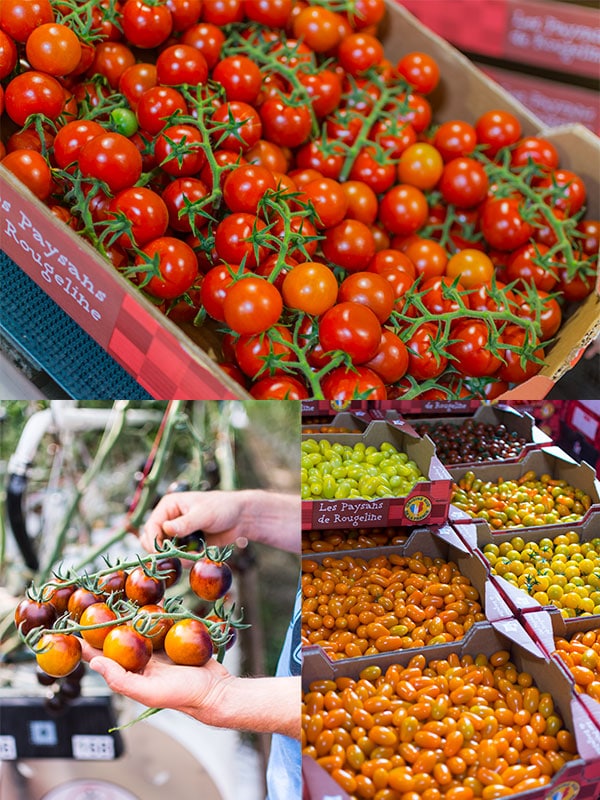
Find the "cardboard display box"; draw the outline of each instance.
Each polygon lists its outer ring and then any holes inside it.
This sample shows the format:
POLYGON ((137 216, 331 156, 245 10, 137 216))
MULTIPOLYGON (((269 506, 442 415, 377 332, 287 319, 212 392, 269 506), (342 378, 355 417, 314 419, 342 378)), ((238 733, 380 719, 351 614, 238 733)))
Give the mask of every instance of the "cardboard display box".
POLYGON ((371 418, 368 412, 357 409, 352 411, 340 412, 324 423, 320 422, 316 423, 308 421, 303 418, 302 427, 302 434, 306 436, 326 438, 329 434, 337 433, 362 434, 370 424, 371 418))
MULTIPOLYGON (((504 425, 508 432, 517 434, 519 438, 525 439, 526 443, 517 456, 513 458, 474 462, 464 461, 459 464, 450 465, 452 469, 463 466, 472 468, 490 464, 504 464, 517 462, 529 452, 551 444, 553 440, 537 426, 532 416, 527 413, 521 413, 508 406, 499 406, 479 405, 474 414, 467 416, 451 416, 447 418, 429 417, 413 418, 410 423, 413 428, 423 425, 430 429, 437 424, 444 423, 459 428, 468 420, 489 425, 504 425)), ((402 414, 394 409, 382 412, 385 420, 393 424, 403 420, 402 414)))
MULTIPOLYGON (((474 523, 458 523, 453 526, 460 538, 471 553, 483 562, 491 580, 495 581, 496 587, 508 605, 513 615, 518 616, 527 612, 542 612, 546 614, 556 609, 553 605, 543 607, 535 599, 522 589, 516 587, 501 576, 492 574, 490 565, 483 553, 485 546, 492 543, 499 545, 510 540, 516 536, 520 536, 527 542, 539 542, 544 538, 552 538, 572 531, 577 533, 581 542, 588 542, 600 535, 600 512, 595 509, 581 523, 568 523, 525 529, 514 529, 506 530, 501 533, 492 532, 485 520, 474 523)), ((541 622, 542 617, 538 616, 539 625, 548 628, 549 622, 541 622)), ((600 626, 600 617, 595 618, 600 626)))
MULTIPOLYGON (((561 790, 570 789, 570 797, 577 796, 578 800, 597 800, 597 790, 600 777, 600 729, 589 714, 585 705, 573 691, 571 684, 560 667, 554 662, 547 662, 541 650, 516 621, 512 621, 512 627, 501 632, 490 624, 484 623, 475 625, 460 644, 450 643, 436 652, 435 658, 445 658, 452 653, 475 656, 482 653, 488 656, 499 650, 508 650, 512 661, 518 670, 530 673, 536 686, 543 692, 551 692, 557 710, 569 730, 574 734, 579 756, 558 772, 548 786, 523 794, 530 800, 545 800, 551 797, 564 797, 561 790)), ((334 680, 344 676, 356 678, 365 665, 356 663, 360 659, 329 662, 316 653, 305 654, 303 666, 303 685, 305 692, 313 681, 324 679, 334 680)), ((325 786, 329 791, 333 788, 328 774, 314 761, 302 769, 309 800, 323 800, 325 786)), ((377 663, 384 672, 387 667, 394 664, 406 665, 410 659, 410 651, 382 655, 370 663, 377 663)), ((342 800, 348 797, 338 788, 336 796, 342 800)))
MULTIPOLYGON (((596 616, 565 618, 553 607, 547 613, 532 611, 524 613, 522 620, 525 628, 549 660, 556 663, 564 673, 575 691, 575 680, 568 666, 557 653, 555 639, 559 637, 569 640, 577 633, 600 629, 600 618, 596 616)), ((579 700, 583 704, 594 723, 600 728, 600 702, 586 693, 578 693, 579 700)))
POLYGON ((302 556, 309 556, 322 553, 330 555, 343 555, 350 550, 367 551, 375 547, 390 547, 405 543, 409 536, 414 532, 414 528, 394 527, 351 529, 338 529, 330 530, 302 531, 302 556))
MULTIPOLYGON (((382 421, 373 421, 359 437, 355 434, 332 434, 321 438, 352 447, 359 441, 378 448, 385 442, 390 442, 400 451, 404 452, 415 462, 426 479, 416 483, 410 493, 404 497, 380 498, 374 500, 358 499, 319 499, 302 501, 302 530, 345 528, 381 527, 391 525, 443 524, 447 521, 451 489, 451 476, 435 455, 435 448, 429 437, 419 438, 409 426, 405 430, 382 421)), ((303 439, 320 437, 303 437, 303 439)))
MULTIPOLYGON (((215 364, 219 349, 218 340, 208 326, 200 330, 180 328, 164 317, 147 298, 98 255, 90 245, 79 238, 0 165, 0 207, 2 211, 0 246, 38 285, 156 399, 191 398, 241 398, 247 396, 244 390, 215 364)), ((429 53, 438 61, 443 80, 432 99, 437 120, 460 118, 471 121, 490 109, 503 108, 517 115, 526 135, 544 129, 540 121, 478 70, 454 48, 428 30, 403 8, 391 3, 383 31, 386 54, 395 63, 406 52, 421 50, 429 53)), ((556 342, 547 352, 547 364, 540 374, 506 396, 533 399, 544 397, 558 378, 575 362, 600 328, 600 299, 595 293, 585 301, 563 327, 556 342)), ((590 218, 598 218, 598 140, 582 126, 542 132, 558 148, 562 166, 579 173, 587 184, 590 218)))
MULTIPOLYGON (((600 481, 596 478, 595 471, 588 463, 576 461, 558 447, 554 446, 531 451, 522 458, 516 463, 492 462, 483 466, 475 466, 472 470, 466 467, 450 468, 449 472, 456 483, 469 471, 474 472, 476 477, 482 481, 496 483, 501 476, 505 480, 517 480, 531 470, 539 477, 544 474, 549 474, 552 478, 566 481, 569 485, 582 490, 591 498, 592 506, 584 516, 582 520, 593 514, 600 503, 600 481)), ((511 531, 513 536, 538 530, 537 527, 516 527, 500 529, 502 532, 511 531)), ((544 526, 548 531, 552 531, 562 523, 544 526)), ((459 509, 465 518, 467 513, 459 509)), ((475 522, 480 518, 471 517, 475 522)))
MULTIPOLYGON (((433 559, 442 559, 446 562, 453 562, 463 576, 467 577, 479 595, 479 602, 488 622, 495 623, 513 619, 513 613, 497 587, 497 583, 481 561, 473 557, 456 532, 447 524, 439 529, 420 529, 413 532, 404 545, 378 547, 366 550, 362 549, 345 551, 338 553, 311 553, 302 555, 302 567, 305 572, 309 561, 321 564, 324 558, 329 557, 336 561, 342 561, 349 558, 368 562, 381 556, 389 558, 392 554, 403 557, 408 557, 420 553, 433 559)), ((433 658, 437 648, 446 645, 430 645, 420 651, 433 658)), ((359 662, 370 660, 373 656, 365 656, 350 659, 359 662)), ((313 646, 307 646, 302 650, 307 653, 313 650, 313 646)))

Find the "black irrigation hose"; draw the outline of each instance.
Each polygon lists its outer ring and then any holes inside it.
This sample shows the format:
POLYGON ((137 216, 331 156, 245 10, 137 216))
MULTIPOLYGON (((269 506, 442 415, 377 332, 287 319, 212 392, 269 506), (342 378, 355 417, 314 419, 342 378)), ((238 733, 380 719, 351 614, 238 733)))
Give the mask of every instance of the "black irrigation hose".
POLYGON ((39 567, 39 560, 33 548, 32 541, 28 535, 23 510, 23 497, 27 484, 27 479, 24 475, 11 474, 8 479, 6 498, 6 504, 8 520, 12 531, 20 551, 27 567, 36 573, 39 567))

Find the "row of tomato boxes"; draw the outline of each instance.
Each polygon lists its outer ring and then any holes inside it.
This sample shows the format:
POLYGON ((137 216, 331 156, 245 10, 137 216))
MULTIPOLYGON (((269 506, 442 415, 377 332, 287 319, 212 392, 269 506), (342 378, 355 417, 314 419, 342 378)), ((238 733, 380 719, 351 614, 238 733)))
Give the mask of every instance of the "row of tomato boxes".
MULTIPOLYGON (((533 799, 564 796, 595 799, 600 777, 600 702, 577 689, 573 674, 556 651, 556 636, 569 640, 577 634, 600 629, 600 614, 566 619, 553 606, 543 607, 523 591, 516 589, 499 576, 495 575, 482 551, 486 544, 508 542, 515 534, 511 532, 493 533, 485 523, 471 522, 412 531, 404 544, 332 553, 306 553, 303 557, 303 569, 310 571, 324 560, 331 566, 353 560, 379 563, 391 555, 407 557, 422 556, 454 563, 460 572, 477 591, 486 620, 475 622, 462 639, 449 643, 433 644, 417 650, 429 661, 447 658, 449 653, 489 656, 499 650, 507 650, 518 669, 531 673, 540 692, 549 691, 567 727, 575 736, 578 758, 561 769, 544 789, 526 793, 533 799)), ((315 680, 335 680, 340 677, 357 677, 367 666, 376 665, 384 670, 392 664, 406 665, 416 652, 411 648, 341 659, 333 659, 322 646, 304 647, 303 682, 306 691, 315 680)), ((554 525, 522 535, 526 542, 539 542, 546 538, 576 533, 581 544, 600 536, 600 512, 592 511, 581 524, 554 525)), ((315 786, 310 800, 318 800, 328 783, 327 776, 307 763, 305 774, 306 784, 315 786)))
POLYGON ((452 507, 453 483, 458 483, 471 470, 481 482, 497 482, 500 477, 506 481, 518 481, 528 474, 538 476, 545 474, 556 480, 562 480, 589 496, 592 507, 600 504, 600 486, 593 468, 585 462, 580 463, 556 446, 539 446, 525 452, 517 459, 493 462, 473 466, 463 465, 447 469, 437 456, 435 446, 428 436, 420 437, 406 420, 398 419, 394 425, 384 420, 370 421, 363 431, 325 434, 321 437, 303 433, 302 440, 323 438, 332 444, 353 447, 359 442, 379 449, 384 443, 391 444, 415 462, 424 478, 416 483, 407 495, 400 497, 384 497, 371 500, 316 497, 302 501, 302 530, 378 527, 389 525, 439 525, 451 520, 469 519, 468 514, 452 507))

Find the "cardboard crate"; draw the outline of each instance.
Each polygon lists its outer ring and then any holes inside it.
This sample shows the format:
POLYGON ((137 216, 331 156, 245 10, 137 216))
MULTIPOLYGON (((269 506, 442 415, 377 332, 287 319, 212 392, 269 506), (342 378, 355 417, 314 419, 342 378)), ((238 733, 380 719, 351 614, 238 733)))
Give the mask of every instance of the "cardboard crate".
POLYGON ((367 411, 362 411, 358 410, 340 412, 324 423, 320 422, 316 423, 303 419, 301 430, 303 435, 313 437, 317 436, 322 438, 334 433, 362 434, 366 429, 371 421, 371 417, 367 411))
MULTIPOLYGON (((542 618, 541 613, 547 615, 556 608, 552 605, 543 606, 525 591, 516 587, 499 575, 492 575, 490 565, 483 553, 485 546, 492 543, 499 545, 510 540, 516 536, 520 536, 527 542, 538 542, 544 538, 552 538, 573 531, 577 533, 581 542, 587 542, 600 535, 600 511, 595 509, 580 523, 568 523, 524 529, 508 529, 500 533, 493 532, 485 521, 466 523, 456 523, 453 527, 469 551, 483 563, 490 576, 495 582, 498 590, 515 616, 520 618, 522 614, 530 612, 539 612, 537 619, 540 631, 549 629, 550 623, 542 618)), ((600 625, 600 617, 596 618, 600 625)))
MULTIPOLYGON (((468 471, 474 472, 476 477, 482 481, 496 483, 500 477, 506 480, 517 480, 531 470, 539 477, 544 474, 549 474, 552 478, 566 481, 569 485, 582 490, 591 498, 592 506, 586 513, 581 521, 595 512, 600 504, 600 481, 596 478, 595 469, 585 462, 578 462, 558 447, 552 446, 528 452, 520 461, 514 463, 492 462, 482 466, 477 466, 472 469, 465 467, 449 468, 449 472, 457 484, 468 471)), ((535 527, 514 527, 496 530, 504 532, 513 531, 512 535, 523 535, 523 531, 530 532, 539 529, 535 527)), ((561 523, 545 526, 549 532, 558 527, 561 523)), ((471 517, 475 521, 481 518, 471 517)), ((462 512, 466 518, 466 512, 462 512)))
POLYGON ((363 552, 375 547, 390 547, 404 543, 412 533, 415 528, 393 527, 350 529, 337 529, 330 531, 324 529, 313 531, 302 531, 302 556, 310 556, 323 553, 330 555, 343 555, 350 550, 356 550, 363 552), (312 546, 313 542, 318 545, 316 551, 312 546))
POLYGON ((333 434, 321 437, 302 437, 324 439, 352 447, 359 441, 378 448, 385 442, 390 442, 400 451, 404 452, 416 463, 426 480, 417 482, 408 495, 401 497, 388 497, 371 500, 363 499, 319 499, 302 501, 302 530, 345 528, 383 527, 393 525, 443 524, 447 521, 451 489, 451 476, 435 455, 435 448, 429 437, 419 438, 407 424, 406 431, 382 421, 373 421, 360 436, 353 434, 333 434))
MULTIPOLYGON (((514 797, 526 797, 530 800, 546 800, 551 797, 576 797, 580 800, 597 800, 598 782, 600 778, 600 729, 576 694, 562 669, 555 662, 547 662, 544 654, 521 626, 512 620, 512 629, 508 627, 502 632, 490 624, 485 623, 474 626, 459 646, 452 642, 439 649, 433 658, 445 658, 452 653, 475 656, 480 653, 489 656, 499 650, 508 650, 517 669, 532 674, 535 685, 543 692, 551 693, 557 710, 568 728, 575 736, 579 757, 566 765, 553 778, 549 785, 514 797)), ((302 680, 305 692, 313 681, 324 679, 335 680, 340 677, 357 678, 364 665, 350 659, 333 662, 324 659, 316 652, 304 656, 302 680)), ((303 764, 304 787, 309 800, 323 800, 328 795, 339 800, 345 800, 349 797, 334 783, 322 767, 313 762, 303 764)), ((376 662, 383 670, 394 664, 406 665, 410 659, 410 651, 382 655, 376 662)))
MULTIPOLYGON (((526 442, 517 456, 511 458, 474 462, 464 461, 459 463, 445 466, 455 468, 464 466, 472 468, 490 464, 501 464, 515 463, 525 456, 530 451, 552 444, 552 439, 535 425, 535 421, 532 416, 527 413, 520 413, 515 409, 508 406, 501 406, 479 405, 474 414, 467 416, 452 416, 445 418, 424 416, 411 418, 410 424, 416 431, 421 426, 425 426, 425 432, 435 442, 429 431, 437 424, 444 423, 459 428, 468 420, 494 425, 504 425, 508 432, 515 433, 526 442)), ((384 418, 389 422, 395 424, 403 419, 401 414, 396 409, 384 412, 384 418)))
MULTIPOLYGON (((248 393, 218 367, 219 340, 209 324, 198 330, 189 325, 179 327, 163 316, 146 297, 97 254, 91 245, 79 238, 0 165, 0 208, 3 215, 0 246, 10 258, 156 399, 191 398, 246 398, 248 393)), ((562 166, 579 173, 585 180, 589 196, 588 213, 593 220, 600 214, 597 161, 599 141, 581 125, 550 131, 543 130, 542 122, 473 66, 471 62, 401 7, 390 3, 382 32, 387 56, 395 63, 404 53, 420 49, 431 54, 439 64, 443 82, 432 97, 436 120, 459 118, 471 121, 492 108, 504 108, 520 118, 525 135, 541 131, 559 150, 562 166)), ((587 298, 561 330, 556 342, 547 350, 547 364, 539 374, 505 396, 532 399, 544 397, 559 377, 573 365, 600 329, 600 298, 595 294, 587 298)))
MULTIPOLYGON (((494 579, 481 561, 473 557, 456 532, 449 525, 438 528, 418 529, 412 532, 405 544, 397 546, 388 546, 345 551, 338 553, 302 554, 302 568, 305 572, 309 562, 322 563, 324 558, 332 558, 334 562, 352 559, 368 562, 381 556, 388 558, 392 555, 407 557, 419 552, 428 557, 455 563, 461 575, 468 578, 479 594, 479 601, 488 622, 503 625, 505 621, 513 621, 513 613, 500 592, 494 579)), ((431 645, 420 651, 432 655, 437 649, 446 645, 431 645)), ((352 657, 353 661, 369 663, 377 656, 352 657)), ((313 652, 313 645, 303 647, 303 652, 313 652)))
MULTIPOLYGON (((558 609, 552 608, 545 614, 534 611, 526 612, 523 616, 523 625, 545 654, 548 659, 556 663, 564 673, 575 691, 575 680, 568 666, 557 653, 555 639, 559 637, 569 640, 577 633, 600 629, 600 617, 596 616, 569 618, 565 618, 559 613, 558 609)), ((593 722, 600 728, 600 702, 585 693, 578 693, 578 698, 585 708, 593 722)))

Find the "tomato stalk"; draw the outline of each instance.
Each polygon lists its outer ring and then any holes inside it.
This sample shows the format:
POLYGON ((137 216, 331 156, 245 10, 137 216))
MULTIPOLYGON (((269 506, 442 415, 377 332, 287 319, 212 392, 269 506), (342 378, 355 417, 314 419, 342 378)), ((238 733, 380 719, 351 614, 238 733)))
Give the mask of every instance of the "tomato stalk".
POLYGON ((117 0, 107 0, 101 5, 95 0, 90 0, 82 3, 75 0, 50 0, 57 22, 70 28, 77 35, 80 40, 89 44, 93 44, 103 38, 101 32, 95 32, 95 27, 98 23, 94 19, 93 12, 99 10, 102 23, 107 21, 122 31, 120 20, 120 13, 117 0))
POLYGON ((306 259, 310 261, 310 256, 306 249, 306 245, 311 241, 320 240, 320 236, 310 236, 303 233, 301 228, 297 231, 291 226, 291 213, 288 203, 293 202, 298 206, 298 210, 293 212, 296 218, 300 217, 314 223, 316 219, 316 213, 312 204, 299 201, 300 193, 290 193, 283 190, 278 190, 274 192, 267 191, 259 201, 259 212, 262 211, 268 223, 266 229, 256 235, 260 239, 256 243, 277 251, 277 261, 268 279, 272 284, 286 266, 285 257, 291 252, 298 249, 306 259), (281 238, 272 234, 271 230, 277 219, 283 223, 283 232, 281 238))
POLYGON ((560 220, 556 216, 549 201, 564 197, 564 190, 556 185, 545 189, 533 188, 529 182, 535 177, 542 177, 545 173, 539 168, 531 169, 527 166, 519 173, 510 167, 510 150, 506 149, 498 161, 493 161, 481 152, 473 153, 474 157, 482 162, 491 183, 498 182, 521 194, 528 202, 525 208, 526 219, 535 227, 542 227, 543 223, 539 220, 540 215, 551 229, 557 241, 540 259, 539 263, 549 266, 555 266, 554 255, 561 255, 566 265, 568 280, 583 270, 591 269, 590 275, 595 272, 590 258, 582 263, 574 255, 572 243, 577 222, 577 215, 560 220))
POLYGON ((319 123, 313 108, 310 95, 298 77, 298 73, 315 74, 317 70, 314 54, 310 53, 310 57, 303 53, 298 58, 299 42, 290 47, 286 35, 281 32, 277 41, 265 40, 260 31, 255 33, 252 26, 246 26, 239 30, 232 30, 223 47, 223 56, 242 54, 247 56, 262 68, 280 76, 289 84, 292 90, 289 95, 279 92, 283 101, 308 108, 311 118, 311 129, 313 137, 318 135, 319 129, 319 123), (285 61, 293 61, 298 59, 298 64, 291 67, 285 61), (251 32, 247 37, 242 35, 242 30, 251 32), (278 48, 276 57, 273 53, 274 47, 278 48))
POLYGON ((393 161, 380 145, 369 138, 373 125, 381 119, 395 115, 401 120, 409 109, 407 100, 399 100, 399 93, 410 91, 410 87, 404 80, 399 78, 387 84, 375 69, 371 69, 366 75, 379 90, 379 94, 366 116, 351 110, 351 101, 360 101, 371 103, 372 97, 351 78, 351 89, 341 100, 348 106, 352 116, 356 116, 361 122, 361 128, 355 140, 351 146, 345 146, 346 152, 345 161, 338 179, 341 183, 347 180, 357 155, 367 145, 374 147, 376 156, 388 163, 393 161))

